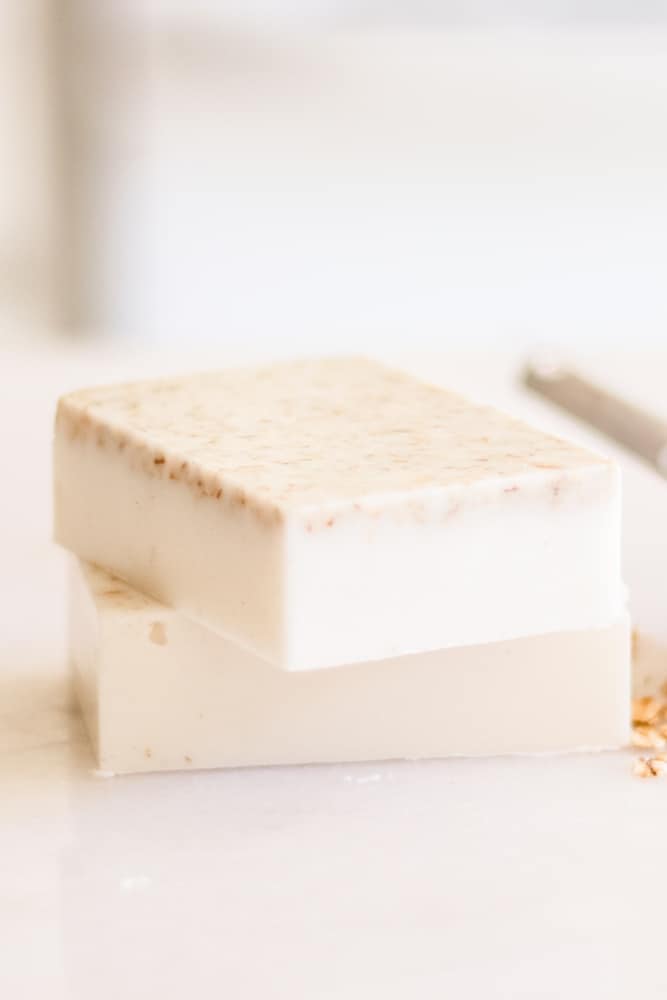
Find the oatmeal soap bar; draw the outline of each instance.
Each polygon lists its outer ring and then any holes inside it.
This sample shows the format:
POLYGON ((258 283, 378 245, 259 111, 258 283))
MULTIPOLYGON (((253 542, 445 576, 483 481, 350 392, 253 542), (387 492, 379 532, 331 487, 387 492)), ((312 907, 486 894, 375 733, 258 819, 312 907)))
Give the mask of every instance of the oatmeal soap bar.
POLYGON ((142 595, 97 568, 71 560, 70 650, 75 682, 100 769, 116 773, 252 765, 313 763, 612 748, 629 741, 630 642, 627 614, 605 628, 530 637, 354 665, 332 670, 291 673, 281 671, 182 615, 142 595))
POLYGON ((55 439, 55 534, 62 545, 255 654, 289 670, 305 670, 553 632, 605 628, 619 619, 625 602, 620 573, 620 484, 614 464, 486 407, 365 359, 337 359, 291 363, 90 389, 66 395, 58 404, 55 439))

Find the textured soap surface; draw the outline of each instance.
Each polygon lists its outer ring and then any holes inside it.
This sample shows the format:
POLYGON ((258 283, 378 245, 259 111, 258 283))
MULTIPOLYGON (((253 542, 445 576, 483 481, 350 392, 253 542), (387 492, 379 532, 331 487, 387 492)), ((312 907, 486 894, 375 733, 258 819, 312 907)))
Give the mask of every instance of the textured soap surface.
POLYGON ((539 472, 587 467, 595 461, 589 452, 547 435, 491 409, 475 405, 456 395, 361 358, 296 363, 84 390, 63 399, 58 416, 73 436, 93 434, 100 447, 115 445, 157 478, 184 482, 197 492, 225 502, 246 503, 277 518, 292 510, 344 510, 355 503, 395 494, 394 503, 406 505, 406 515, 419 518, 420 491, 539 472))
POLYGON ((78 689, 100 768, 112 772, 255 765, 325 762, 607 748, 627 743, 629 722, 629 639, 627 617, 604 629, 539 636, 342 667, 338 669, 291 674, 280 671, 183 616, 139 594, 102 571, 72 559, 70 631, 71 656, 78 689))
POLYGON ((57 412, 55 454, 55 537, 68 548, 271 661, 289 669, 306 669, 564 629, 597 627, 616 620, 623 604, 619 565, 620 495, 617 472, 609 462, 491 410, 367 360, 341 359, 286 364, 79 391, 61 399, 57 412))

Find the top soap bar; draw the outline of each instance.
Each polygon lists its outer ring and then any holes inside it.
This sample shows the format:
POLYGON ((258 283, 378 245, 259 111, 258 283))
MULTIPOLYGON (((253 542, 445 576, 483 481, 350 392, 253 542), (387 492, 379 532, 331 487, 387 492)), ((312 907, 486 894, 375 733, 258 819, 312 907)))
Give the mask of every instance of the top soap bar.
POLYGON ((84 390, 64 397, 58 405, 55 452, 56 538, 83 558, 105 567, 135 586, 288 669, 320 667, 542 632, 607 625, 617 617, 622 603, 619 564, 619 487, 616 469, 609 462, 494 411, 368 360, 339 359, 301 362, 84 390))

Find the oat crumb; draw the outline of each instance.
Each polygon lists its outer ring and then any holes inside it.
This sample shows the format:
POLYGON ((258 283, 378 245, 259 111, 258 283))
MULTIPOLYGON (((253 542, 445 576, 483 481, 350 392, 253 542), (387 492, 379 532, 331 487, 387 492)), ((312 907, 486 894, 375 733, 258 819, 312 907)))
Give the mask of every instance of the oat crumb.
POLYGON ((660 714, 663 707, 659 699, 652 696, 644 696, 633 700, 632 707, 632 720, 635 725, 649 724, 655 721, 660 714))
POLYGON ((633 769, 634 775, 641 778, 653 778, 662 776, 667 769, 667 762, 666 755, 662 754, 648 758, 644 757, 639 758, 634 762, 633 769))
POLYGON ((663 750, 667 745, 667 741, 662 731, 657 729, 652 726, 638 725, 633 726, 632 740, 633 746, 644 749, 656 749, 663 750))

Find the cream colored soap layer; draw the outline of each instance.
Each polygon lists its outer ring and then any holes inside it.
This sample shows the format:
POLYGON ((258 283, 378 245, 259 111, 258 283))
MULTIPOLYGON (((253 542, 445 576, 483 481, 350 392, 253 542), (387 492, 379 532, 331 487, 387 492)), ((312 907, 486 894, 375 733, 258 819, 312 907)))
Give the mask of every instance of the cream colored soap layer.
POLYGON ((58 408, 55 449, 55 531, 61 544, 259 655, 288 669, 301 670, 554 631, 601 627, 619 618, 623 600, 620 573, 620 488, 616 469, 608 462, 481 406, 368 361, 341 360, 298 363, 84 391, 64 398, 58 408))
POLYGON ((73 667, 100 768, 118 773, 156 770, 559 751, 616 747, 628 742, 630 669, 628 616, 603 629, 535 637, 348 666, 339 669, 291 674, 279 671, 181 615, 141 595, 104 572, 72 560, 70 638, 73 667))

